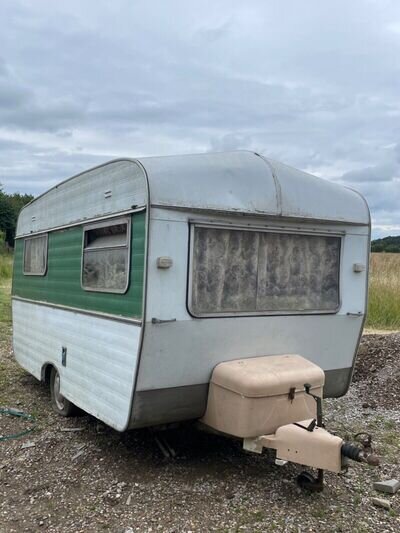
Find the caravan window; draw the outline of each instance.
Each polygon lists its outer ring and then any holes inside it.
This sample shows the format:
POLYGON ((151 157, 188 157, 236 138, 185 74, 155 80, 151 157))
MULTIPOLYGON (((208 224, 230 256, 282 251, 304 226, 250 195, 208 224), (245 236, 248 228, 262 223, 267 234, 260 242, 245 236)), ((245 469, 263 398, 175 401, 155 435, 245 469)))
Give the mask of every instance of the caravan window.
POLYGON ((283 314, 315 312, 336 312, 339 306, 339 277, 341 238, 336 236, 314 235, 305 234, 219 228, 208 226, 194 226, 192 240, 193 244, 192 257, 190 309, 195 316, 230 314, 283 314))
POLYGON ((46 234, 24 239, 24 264, 23 271, 25 275, 34 275, 43 276, 46 274, 47 266, 48 244, 48 236, 46 234))
POLYGON ((84 236, 82 268, 82 285, 84 289, 91 291, 119 293, 125 293, 128 287, 129 279, 130 237, 130 225, 128 219, 119 219, 112 222, 109 221, 94 225, 84 228, 84 236))

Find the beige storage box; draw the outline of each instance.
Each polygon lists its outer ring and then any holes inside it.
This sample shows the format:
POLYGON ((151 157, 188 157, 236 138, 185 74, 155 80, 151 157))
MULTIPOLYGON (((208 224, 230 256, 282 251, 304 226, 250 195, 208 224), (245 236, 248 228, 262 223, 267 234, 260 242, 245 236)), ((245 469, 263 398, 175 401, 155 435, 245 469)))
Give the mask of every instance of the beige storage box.
POLYGON ((309 419, 316 418, 316 400, 304 392, 304 384, 309 383, 313 394, 322 397, 325 375, 321 368, 299 355, 277 355, 236 360, 218 364, 214 369, 210 383, 206 413, 200 421, 214 429, 227 434, 243 438, 254 437, 273 433, 282 425, 309 419))

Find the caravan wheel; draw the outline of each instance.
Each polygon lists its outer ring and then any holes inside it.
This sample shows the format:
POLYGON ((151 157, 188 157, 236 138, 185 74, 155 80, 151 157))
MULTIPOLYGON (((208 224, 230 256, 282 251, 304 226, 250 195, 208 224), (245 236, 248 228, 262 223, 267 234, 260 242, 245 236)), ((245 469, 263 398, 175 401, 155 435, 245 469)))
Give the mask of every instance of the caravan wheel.
POLYGON ((77 407, 63 396, 60 392, 60 375, 56 368, 53 367, 51 371, 50 378, 50 384, 51 400, 53 409, 60 415, 66 417, 72 416, 77 414, 77 407))

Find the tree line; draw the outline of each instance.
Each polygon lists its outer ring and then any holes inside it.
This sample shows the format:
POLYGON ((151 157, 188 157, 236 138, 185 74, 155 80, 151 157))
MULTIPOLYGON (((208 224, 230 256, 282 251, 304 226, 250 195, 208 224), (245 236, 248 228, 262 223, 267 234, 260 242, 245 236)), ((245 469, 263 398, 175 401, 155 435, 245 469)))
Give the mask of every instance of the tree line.
POLYGON ((19 213, 23 206, 30 202, 34 197, 29 194, 23 194, 17 193, 7 194, 3 189, 2 185, 0 183, 0 247, 5 245, 12 248, 14 245, 17 221, 19 213))
POLYGON ((371 251, 373 252, 396 253, 400 253, 400 236, 391 236, 383 238, 374 240, 371 244, 371 251))

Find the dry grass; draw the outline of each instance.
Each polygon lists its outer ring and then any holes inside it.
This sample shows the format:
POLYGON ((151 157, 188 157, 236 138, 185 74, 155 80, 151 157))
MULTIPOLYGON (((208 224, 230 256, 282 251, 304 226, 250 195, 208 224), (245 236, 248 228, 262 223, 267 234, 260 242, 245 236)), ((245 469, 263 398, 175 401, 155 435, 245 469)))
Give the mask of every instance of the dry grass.
POLYGON ((367 323, 367 327, 377 329, 381 329, 400 330, 400 254, 380 253, 374 253, 371 255, 370 268, 369 303, 367 323))

